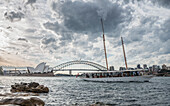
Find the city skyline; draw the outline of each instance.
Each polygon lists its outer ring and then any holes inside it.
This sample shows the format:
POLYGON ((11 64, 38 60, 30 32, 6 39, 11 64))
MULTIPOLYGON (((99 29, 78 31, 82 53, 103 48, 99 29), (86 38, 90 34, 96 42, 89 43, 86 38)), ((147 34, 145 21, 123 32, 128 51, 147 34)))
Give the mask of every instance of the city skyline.
POLYGON ((105 62, 102 37, 102 31, 100 19, 103 18, 106 40, 106 46, 109 66, 113 66, 117 69, 122 66, 125 66, 120 36, 123 36, 128 66, 134 67, 138 64, 146 64, 150 66, 154 64, 161 65, 165 64, 170 67, 170 46, 169 48, 170 40, 170 13, 170 2, 167 0, 155 0, 131 1, 117 0, 113 1, 107 0, 106 1, 100 0, 65 0, 61 1, 45 0, 9 0, 7 1, 0 1, 0 37, 1 41, 0 48, 0 65, 21 66, 34 66, 41 62, 45 62, 51 66, 55 66, 64 62, 74 60, 80 60, 78 59, 93 61, 105 66, 105 62))

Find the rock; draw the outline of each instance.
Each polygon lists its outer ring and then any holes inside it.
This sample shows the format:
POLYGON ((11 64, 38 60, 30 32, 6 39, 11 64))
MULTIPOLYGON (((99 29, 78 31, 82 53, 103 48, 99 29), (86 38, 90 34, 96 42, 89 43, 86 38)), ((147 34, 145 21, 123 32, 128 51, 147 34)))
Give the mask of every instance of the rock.
POLYGON ((33 98, 30 98, 31 103, 32 103, 37 106, 44 106, 46 104, 40 99, 35 97, 31 97, 33 98))
POLYGON ((89 105, 92 106, 114 106, 116 104, 105 104, 102 102, 96 102, 96 103, 89 105))
POLYGON ((49 91, 48 87, 44 87, 43 90, 44 93, 48 93, 49 91))
POLYGON ((12 97, 16 96, 14 97, 21 96, 39 96, 39 94, 37 93, 28 93, 20 94, 22 93, 17 94, 9 93, 3 93, 5 94, 0 94, 0 96, 8 96, 12 97))
POLYGON ((44 87, 44 85, 38 85, 40 84, 35 82, 27 83, 22 83, 22 82, 19 84, 17 83, 13 85, 11 85, 11 90, 10 91, 14 93, 15 92, 26 92, 41 93, 48 93, 49 92, 49 88, 48 87, 44 87))
POLYGON ((28 87, 30 87, 31 89, 31 87, 35 88, 40 85, 38 84, 40 83, 32 82, 30 83, 29 83, 28 87))
POLYGON ((30 98, 30 99, 16 98, 4 99, 0 101, 0 105, 6 105, 10 104, 14 105, 27 106, 44 106, 45 104, 41 99, 34 97, 30 98))
POLYGON ((0 101, 0 105, 7 105, 8 104, 19 105, 24 106, 22 105, 28 106, 32 106, 32 103, 30 101, 20 98, 16 98, 12 99, 5 99, 0 101))

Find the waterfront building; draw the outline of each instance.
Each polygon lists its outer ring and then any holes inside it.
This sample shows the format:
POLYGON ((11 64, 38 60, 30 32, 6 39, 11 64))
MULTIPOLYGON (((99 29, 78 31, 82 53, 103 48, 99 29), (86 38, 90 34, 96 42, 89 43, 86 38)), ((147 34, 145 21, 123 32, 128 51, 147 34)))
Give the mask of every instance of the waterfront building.
POLYGON ((1 65, 0 68, 0 75, 3 75, 3 69, 1 65))
POLYGON ((152 71, 158 72, 160 70, 160 66, 156 65, 153 65, 152 67, 152 71))
POLYGON ((114 66, 110 66, 109 70, 112 71, 114 71, 114 66))
POLYGON ((170 66, 166 66, 164 63, 162 66, 162 69, 166 70, 170 70, 170 66))
POLYGON ((168 65, 167 70, 170 70, 170 66, 169 67, 168 65))
POLYGON ((119 70, 121 71, 122 70, 126 70, 126 68, 124 67, 120 67, 119 70))
POLYGON ((28 73, 47 73, 52 71, 52 68, 49 68, 48 64, 47 66, 45 62, 43 62, 39 64, 34 68, 32 67, 27 67, 28 73))
POLYGON ((152 66, 150 66, 149 69, 149 71, 153 71, 152 68, 152 66))
POLYGON ((143 69, 148 69, 147 65, 145 64, 143 64, 143 69))
POLYGON ((142 69, 140 66, 140 64, 137 64, 137 69, 142 69))
POLYGON ((161 66, 163 67, 161 68, 166 70, 167 68, 165 64, 164 64, 161 66))
POLYGON ((134 70, 134 68, 128 67, 128 70, 134 70))

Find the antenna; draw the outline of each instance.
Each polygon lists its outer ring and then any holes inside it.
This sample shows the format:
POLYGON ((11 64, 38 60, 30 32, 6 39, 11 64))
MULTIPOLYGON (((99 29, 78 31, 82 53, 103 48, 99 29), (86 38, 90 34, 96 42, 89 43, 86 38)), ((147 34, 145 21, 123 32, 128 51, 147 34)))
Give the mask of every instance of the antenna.
POLYGON ((105 57, 107 69, 108 72, 108 67, 107 56, 105 44, 105 40, 104 31, 104 27, 103 22, 101 17, 101 21, 103 33, 103 41, 105 54, 105 57))
POLYGON ((128 70, 126 58, 124 46, 123 39, 121 36, 122 45, 124 57, 126 68, 126 70, 128 70))

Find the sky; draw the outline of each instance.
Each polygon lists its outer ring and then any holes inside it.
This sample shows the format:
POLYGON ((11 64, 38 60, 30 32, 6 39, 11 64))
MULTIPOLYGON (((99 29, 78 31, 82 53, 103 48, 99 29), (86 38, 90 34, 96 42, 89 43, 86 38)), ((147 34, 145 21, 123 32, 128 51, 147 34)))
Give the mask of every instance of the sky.
POLYGON ((0 3, 0 65, 9 66, 35 66, 41 62, 45 62, 52 67, 68 61, 80 60, 85 60, 95 62, 104 66, 105 66, 105 61, 102 37, 102 29, 100 19, 103 18, 105 32, 107 53, 109 66, 113 66, 117 69, 122 66, 125 66, 124 62, 123 53, 121 42, 121 36, 123 37, 128 66, 131 67, 136 67, 137 64, 146 64, 150 66, 155 64, 160 65, 165 64, 170 66, 170 0, 1 0, 0 3))

